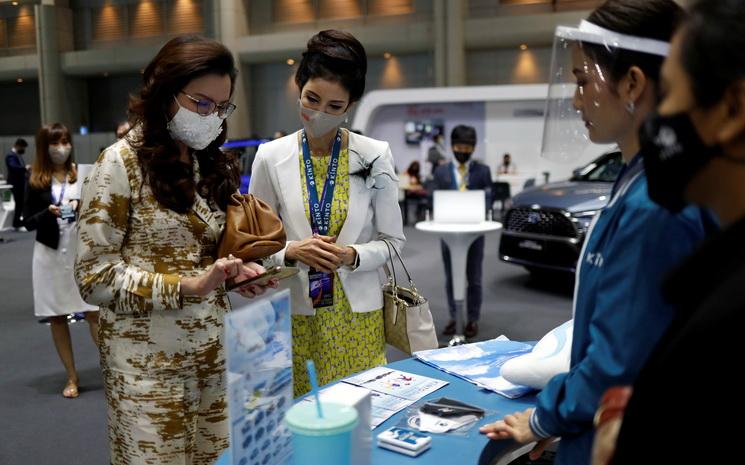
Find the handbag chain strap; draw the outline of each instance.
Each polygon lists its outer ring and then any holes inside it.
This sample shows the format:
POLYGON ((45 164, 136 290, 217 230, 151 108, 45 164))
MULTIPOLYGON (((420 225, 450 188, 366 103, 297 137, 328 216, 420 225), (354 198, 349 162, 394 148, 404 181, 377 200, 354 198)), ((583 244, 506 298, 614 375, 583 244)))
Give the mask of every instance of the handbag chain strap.
MULTIPOLYGON (((397 297, 397 289, 398 289, 395 265, 393 258, 393 254, 391 250, 392 249, 399 261, 406 274, 411 290, 419 297, 419 292, 416 287, 400 254, 395 245, 391 244, 389 240, 383 238, 383 241, 386 245, 388 249, 389 259, 390 265, 392 269, 393 285, 393 294, 396 299, 397 297)), ((386 263, 386 271, 390 278, 391 275, 388 271, 388 263, 386 263)))

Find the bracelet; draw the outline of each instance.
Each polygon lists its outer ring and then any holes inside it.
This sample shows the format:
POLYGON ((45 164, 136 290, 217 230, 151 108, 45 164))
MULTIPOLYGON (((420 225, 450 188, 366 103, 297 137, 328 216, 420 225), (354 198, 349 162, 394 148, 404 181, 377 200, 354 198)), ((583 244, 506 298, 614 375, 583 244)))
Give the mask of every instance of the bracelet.
POLYGON ((622 417, 625 411, 626 406, 632 394, 633 389, 629 386, 617 386, 608 389, 603 396, 594 417, 593 423, 596 429, 609 421, 616 418, 622 417))

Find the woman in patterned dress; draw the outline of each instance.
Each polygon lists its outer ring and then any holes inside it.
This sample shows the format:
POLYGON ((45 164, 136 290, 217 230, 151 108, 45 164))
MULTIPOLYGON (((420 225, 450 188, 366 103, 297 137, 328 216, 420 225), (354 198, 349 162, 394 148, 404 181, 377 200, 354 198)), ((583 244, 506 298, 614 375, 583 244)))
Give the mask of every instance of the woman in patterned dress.
MULTIPOLYGON (((168 42, 145 70, 141 93, 131 98, 129 108, 132 131, 101 154, 84 188, 75 275, 85 301, 100 306, 100 350, 108 407, 111 464, 212 464, 229 444, 224 378, 223 316, 231 309, 223 283, 228 277, 250 278, 264 271, 262 267, 231 258, 215 260, 217 245, 224 226, 227 200, 238 188, 237 170, 219 149, 225 139, 226 119, 235 107, 230 101, 236 72, 232 55, 221 43, 195 36, 180 36, 168 42)), ((248 285, 240 291, 248 298, 264 290, 248 285)))
POLYGON ((273 256, 264 264, 300 266, 302 272, 292 279, 282 282, 292 289, 293 316, 292 321, 295 396, 310 390, 304 365, 306 359, 312 359, 317 369, 320 383, 325 384, 360 371, 386 363, 380 269, 389 258, 385 239, 400 250, 405 240, 398 200, 398 180, 395 174, 389 144, 340 129, 352 104, 360 99, 364 91, 367 62, 364 48, 351 34, 328 29, 310 38, 295 77, 300 93, 298 109, 304 129, 260 146, 254 165, 250 192, 268 202, 283 218, 288 237, 286 248, 273 256))

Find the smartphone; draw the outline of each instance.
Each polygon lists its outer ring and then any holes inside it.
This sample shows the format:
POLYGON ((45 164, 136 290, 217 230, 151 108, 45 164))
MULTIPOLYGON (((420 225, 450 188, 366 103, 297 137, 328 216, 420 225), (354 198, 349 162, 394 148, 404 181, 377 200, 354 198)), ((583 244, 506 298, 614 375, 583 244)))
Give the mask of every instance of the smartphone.
POLYGON ((295 267, 285 267, 278 266, 267 269, 263 274, 238 282, 232 282, 230 281, 226 282, 226 286, 227 290, 231 290, 248 285, 254 285, 265 286, 272 280, 282 280, 296 275, 299 271, 299 269, 295 267))

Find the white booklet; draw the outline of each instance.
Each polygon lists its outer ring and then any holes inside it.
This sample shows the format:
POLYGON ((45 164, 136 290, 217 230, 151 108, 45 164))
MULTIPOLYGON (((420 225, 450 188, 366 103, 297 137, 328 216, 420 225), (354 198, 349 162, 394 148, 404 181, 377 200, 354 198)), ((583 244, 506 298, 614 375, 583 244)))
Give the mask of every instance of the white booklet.
POLYGON ((424 376, 409 373, 385 367, 377 367, 345 379, 345 382, 385 394, 387 394, 412 401, 416 401, 448 384, 448 382, 424 376))
POLYGON ((398 412, 411 405, 418 400, 448 384, 448 382, 419 375, 409 373, 385 367, 378 367, 366 371, 343 380, 345 382, 370 390, 372 407, 371 418, 371 428, 373 429, 398 412))

